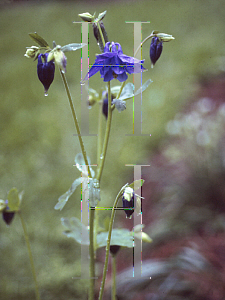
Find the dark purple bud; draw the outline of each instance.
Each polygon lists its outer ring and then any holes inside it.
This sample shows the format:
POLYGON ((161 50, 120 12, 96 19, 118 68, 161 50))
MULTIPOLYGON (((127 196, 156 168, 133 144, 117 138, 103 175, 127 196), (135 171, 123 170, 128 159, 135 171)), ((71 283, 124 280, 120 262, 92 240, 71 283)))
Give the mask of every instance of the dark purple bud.
POLYGON ((93 32, 97 42, 99 41, 99 31, 98 27, 96 23, 94 23, 92 24, 93 28, 93 32))
MULTIPOLYGON (((106 97, 107 98, 103 99, 102 112, 105 116, 107 120, 108 114, 108 94, 107 92, 106 97)), ((111 101, 113 101, 113 97, 111 95, 111 101)))
MULTIPOLYGON (((93 23, 93 32, 100 49, 103 54, 104 51, 104 46, 101 35, 98 28, 97 23, 93 23)), ((99 22, 101 30, 102 30, 102 32, 105 43, 105 45, 108 41, 107 33, 104 26, 103 22, 99 22)))
POLYGON ((55 67, 55 65, 53 61, 47 62, 47 59, 49 54, 47 53, 43 54, 40 54, 38 57, 37 72, 39 80, 40 80, 44 87, 46 96, 48 95, 47 93, 50 86, 53 81, 54 77, 55 67), (44 62, 43 62, 42 58, 44 58, 44 62))
POLYGON ((159 58, 162 52, 163 46, 162 42, 160 41, 158 37, 153 37, 151 42, 150 49, 150 58, 152 63, 152 67, 154 66, 156 62, 159 58))
POLYGON ((120 246, 118 245, 111 245, 110 248, 110 252, 112 256, 115 256, 118 252, 120 250, 120 246))
POLYGON ((103 115, 104 113, 105 116, 107 120, 108 114, 108 98, 107 98, 103 100, 102 111, 103 115))
POLYGON ((123 194, 122 199, 123 207, 125 212, 127 216, 125 217, 130 218, 131 218, 131 216, 134 212, 134 208, 136 197, 136 196, 133 190, 129 187, 127 188, 126 188, 123 194))
POLYGON ((3 211, 3 219, 7 225, 10 225, 11 221, 12 222, 15 212, 11 212, 3 211))
POLYGON ((100 22, 100 26, 102 31, 105 42, 105 43, 109 42, 106 30, 105 29, 103 22, 100 22))

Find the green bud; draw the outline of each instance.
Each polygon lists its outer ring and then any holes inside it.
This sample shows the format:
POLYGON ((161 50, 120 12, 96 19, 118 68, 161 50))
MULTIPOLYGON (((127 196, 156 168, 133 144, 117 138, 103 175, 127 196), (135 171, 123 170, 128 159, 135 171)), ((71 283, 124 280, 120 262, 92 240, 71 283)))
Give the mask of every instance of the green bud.
POLYGON ((88 22, 92 22, 94 19, 95 14, 93 15, 92 16, 89 12, 85 12, 87 13, 78 14, 82 19, 83 21, 88 22))
POLYGON ((161 33, 158 31, 153 31, 152 34, 153 34, 157 37, 158 37, 161 42, 168 42, 175 39, 172 35, 167 34, 163 33, 161 33))
POLYGON ((35 46, 30 46, 32 47, 27 47, 26 54, 25 52, 24 56, 29 58, 33 58, 37 57, 40 52, 39 49, 39 47, 35 46))

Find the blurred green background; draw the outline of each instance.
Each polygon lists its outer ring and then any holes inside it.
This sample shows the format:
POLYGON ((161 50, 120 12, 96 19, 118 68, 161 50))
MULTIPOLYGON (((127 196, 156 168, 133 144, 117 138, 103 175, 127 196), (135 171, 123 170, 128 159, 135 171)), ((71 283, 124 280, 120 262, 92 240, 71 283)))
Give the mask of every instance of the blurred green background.
MULTIPOLYGON (((162 56, 152 70, 149 55, 150 40, 143 48, 143 56, 148 72, 144 72, 144 81, 150 78, 154 81, 144 94, 142 107, 143 115, 142 129, 144 134, 151 134, 151 137, 129 137, 124 135, 132 133, 132 102, 127 102, 127 110, 121 113, 114 111, 112 128, 105 168, 102 180, 102 205, 110 205, 121 186, 132 180, 132 170, 124 164, 149 164, 151 155, 165 136, 165 124, 190 100, 195 96, 198 79, 218 74, 221 68, 220 59, 224 54, 223 46, 225 39, 224 22, 225 16, 224 1, 198 0, 148 1, 77 1, 0 1, 0 28, 1 32, 0 55, 0 89, 1 93, 0 110, 0 170, 1 174, 0 199, 6 199, 8 191, 14 186, 25 192, 21 209, 27 224, 42 297, 43 300, 76 299, 86 299, 85 293, 86 283, 79 280, 72 280, 72 276, 80 276, 80 246, 62 234, 63 228, 60 221, 61 217, 80 216, 80 190, 75 193, 62 212, 53 210, 58 198, 69 188, 73 180, 80 175, 73 165, 75 155, 81 151, 75 133, 71 113, 59 72, 56 69, 55 79, 49 90, 49 96, 45 98, 42 84, 38 80, 36 72, 36 63, 24 57, 26 47, 34 45, 27 33, 35 32, 43 36, 51 46, 54 39, 57 44, 80 43, 80 25, 71 23, 79 20, 78 14, 83 12, 98 13, 108 10, 104 22, 110 41, 121 43, 124 54, 133 55, 133 26, 124 21, 152 21, 142 26, 143 39, 155 29, 173 35, 175 40, 164 45, 162 56)), ((9 228, 2 220, 0 224, 1 235, 0 240, 0 300, 34 299, 33 286, 27 252, 19 218, 16 216, 9 228)), ((67 53, 67 78, 78 114, 80 117, 80 51, 67 53)), ((85 137, 84 142, 92 162, 96 164, 96 137, 85 137)), ((97 133, 98 108, 96 104, 90 111, 90 133, 97 133)), ((91 33, 90 38, 90 63, 94 63, 95 55, 99 50, 91 33)), ((99 74, 90 79, 90 87, 101 89, 99 74)))

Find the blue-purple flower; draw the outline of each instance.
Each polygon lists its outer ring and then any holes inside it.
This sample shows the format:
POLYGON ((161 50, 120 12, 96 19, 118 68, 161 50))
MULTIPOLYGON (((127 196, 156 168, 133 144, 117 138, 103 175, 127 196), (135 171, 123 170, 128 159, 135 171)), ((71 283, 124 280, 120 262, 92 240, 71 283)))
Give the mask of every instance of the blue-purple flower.
POLYGON ((129 74, 142 72, 145 68, 142 65, 145 60, 139 60, 133 57, 128 56, 123 53, 121 45, 118 43, 113 43, 107 42, 104 49, 104 53, 100 54, 101 55, 96 55, 96 59, 89 72, 86 76, 84 80, 86 80, 94 75, 99 71, 105 83, 106 82, 110 81, 115 78, 122 82, 126 81, 128 77, 127 73, 129 74))
POLYGON ((38 57, 37 72, 39 80, 40 80, 44 87, 45 91, 45 95, 47 95, 48 90, 54 78, 55 66, 54 62, 52 61, 47 62, 47 59, 49 54, 47 53, 43 54, 39 54, 38 57), (42 57, 44 58, 44 62, 42 61, 42 57))
POLYGON ((150 58, 152 63, 152 67, 154 66, 156 62, 159 58, 162 52, 163 48, 163 44, 161 40, 157 37, 153 37, 151 42, 150 49, 150 58))

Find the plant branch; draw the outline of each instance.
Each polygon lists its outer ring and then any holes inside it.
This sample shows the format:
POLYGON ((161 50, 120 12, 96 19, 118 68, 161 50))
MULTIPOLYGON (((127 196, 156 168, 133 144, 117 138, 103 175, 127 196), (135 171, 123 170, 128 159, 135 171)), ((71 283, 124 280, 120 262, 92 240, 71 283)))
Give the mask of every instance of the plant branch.
POLYGON ((116 208, 118 204, 119 200, 122 195, 124 190, 128 185, 128 182, 127 184, 123 186, 116 197, 112 210, 111 219, 110 219, 108 236, 106 248, 106 254, 104 266, 103 272, 103 276, 100 289, 99 296, 98 300, 102 300, 104 289, 106 277, 108 266, 109 253, 110 249, 110 245, 112 230, 115 216, 116 208))
POLYGON ((111 95, 110 80, 108 83, 108 113, 106 129, 105 134, 104 140, 102 154, 101 152, 100 158, 100 162, 98 170, 97 179, 100 182, 103 170, 105 160, 107 149, 109 138, 110 133, 112 116, 111 99, 111 95))
POLYGON ((84 158, 85 164, 88 168, 88 172, 90 178, 91 176, 91 174, 87 158, 87 156, 83 141, 80 130, 79 124, 77 118, 75 109, 73 103, 69 88, 66 78, 65 74, 60 70, 60 73, 65 87, 66 91, 70 106, 72 113, 73 118, 75 126, 77 132, 80 145, 82 153, 84 158))

